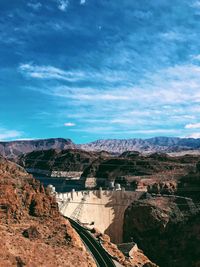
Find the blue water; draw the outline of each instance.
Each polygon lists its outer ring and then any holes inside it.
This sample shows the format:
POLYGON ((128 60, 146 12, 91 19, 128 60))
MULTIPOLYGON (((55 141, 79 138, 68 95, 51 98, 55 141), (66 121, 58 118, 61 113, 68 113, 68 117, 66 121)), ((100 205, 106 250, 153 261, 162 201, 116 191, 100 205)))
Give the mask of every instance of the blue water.
POLYGON ((40 181, 44 186, 45 187, 49 185, 50 184, 54 186, 55 186, 57 192, 63 193, 64 192, 69 192, 73 189, 75 189, 77 191, 83 190, 84 188, 83 183, 82 183, 78 180, 66 180, 66 178, 60 177, 47 177, 34 175, 34 177, 40 181))

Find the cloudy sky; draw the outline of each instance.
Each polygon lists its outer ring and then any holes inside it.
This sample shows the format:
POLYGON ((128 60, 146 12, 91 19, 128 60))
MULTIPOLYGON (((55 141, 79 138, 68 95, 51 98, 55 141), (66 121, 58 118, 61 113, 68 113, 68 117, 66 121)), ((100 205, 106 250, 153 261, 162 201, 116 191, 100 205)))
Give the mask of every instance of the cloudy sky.
POLYGON ((58 137, 70 138, 75 142, 80 143, 102 138, 132 138, 137 137, 146 138, 154 136, 189 136, 196 137, 200 136, 200 7, 200 1, 189 0, 60 0, 1 0, 0 5, 0 140, 58 137))

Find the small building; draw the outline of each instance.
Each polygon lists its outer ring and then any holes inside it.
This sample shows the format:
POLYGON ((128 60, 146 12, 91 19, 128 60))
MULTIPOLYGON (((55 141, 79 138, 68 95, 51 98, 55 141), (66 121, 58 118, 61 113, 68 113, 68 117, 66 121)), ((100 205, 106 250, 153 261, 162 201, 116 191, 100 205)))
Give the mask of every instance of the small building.
POLYGON ((109 181, 108 184, 109 189, 114 189, 114 183, 116 182, 112 181, 109 181))
POLYGON ((56 191, 55 187, 52 185, 50 183, 47 187, 50 191, 53 195, 56 191))
POLYGON ((115 186, 115 190, 117 191, 121 190, 121 185, 118 183, 116 183, 115 186))

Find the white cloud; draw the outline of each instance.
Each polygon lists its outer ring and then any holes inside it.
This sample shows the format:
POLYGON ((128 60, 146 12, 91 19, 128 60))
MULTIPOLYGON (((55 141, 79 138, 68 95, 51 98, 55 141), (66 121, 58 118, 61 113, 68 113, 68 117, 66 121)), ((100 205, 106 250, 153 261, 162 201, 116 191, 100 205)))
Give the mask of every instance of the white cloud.
POLYGON ((111 123, 116 124, 123 124, 130 125, 134 123, 135 122, 134 119, 122 118, 118 118, 111 120, 111 123))
POLYGON ((129 134, 142 134, 147 135, 151 134, 152 135, 163 134, 167 135, 172 134, 179 134, 180 132, 179 130, 171 129, 152 129, 136 130, 132 130, 120 129, 116 130, 114 127, 108 126, 99 126, 95 127, 91 127, 79 128, 72 131, 78 132, 97 133, 111 134, 114 135, 120 134, 124 135, 129 134))
POLYGON ((200 8, 200 1, 195 1, 190 5, 195 8, 200 8))
MULTIPOLYGON (((69 110, 67 110, 58 116, 70 120, 74 118, 79 121, 81 126, 83 123, 83 118, 97 120, 93 123, 98 123, 103 127, 108 125, 108 123, 112 123, 113 129, 105 128, 105 131, 114 132, 119 129, 126 130, 125 134, 147 134, 151 135, 155 134, 178 134, 184 136, 189 133, 186 129, 192 129, 191 122, 198 118, 200 95, 200 66, 193 64, 175 65, 172 67, 159 70, 153 73, 147 73, 144 79, 138 84, 130 83, 116 83, 115 76, 118 78, 116 72, 112 78, 112 71, 103 72, 87 71, 81 73, 73 71, 69 72, 50 66, 35 66, 32 64, 24 64, 19 67, 22 73, 31 77, 39 77, 41 79, 59 79, 60 84, 54 85, 43 84, 39 88, 29 88, 54 97, 57 103, 66 104, 66 99, 68 104, 73 112, 72 116, 66 117, 69 110), (73 79, 73 85, 69 86, 63 85, 63 81, 73 79), (105 80, 110 82, 105 86, 97 83, 105 80), (158 129, 162 125, 165 121, 165 128, 172 130, 158 129), (183 129, 177 133, 177 128, 183 129), (107 122, 100 120, 107 118, 107 122), (184 124, 189 126, 184 128, 184 124), (138 132, 134 130, 142 129, 138 132)), ((74 127, 68 130, 78 131, 81 129, 74 127)), ((81 131, 88 127, 88 124, 86 124, 81 131)), ((120 74, 122 79, 125 77, 120 74)), ((94 131, 99 129, 92 128, 94 131)), ((93 126, 91 122, 87 121, 93 126)))
POLYGON ((18 131, 14 130, 9 130, 2 128, 0 128, 0 140, 5 141, 5 140, 9 140, 14 138, 18 138, 23 135, 22 134, 22 133, 18 131))
POLYGON ((58 0, 58 8, 62 11, 66 11, 69 5, 69 0, 58 0))
POLYGON ((96 126, 92 127, 88 127, 75 129, 72 131, 77 132, 95 133, 100 133, 104 134, 113 133, 115 132, 115 129, 113 127, 109 126, 96 126))
POLYGON ((179 41, 184 40, 184 38, 182 34, 174 31, 171 31, 163 33, 161 35, 162 39, 163 38, 170 41, 179 41))
POLYGON ((190 135, 185 137, 188 138, 196 138, 194 139, 200 138, 200 133, 193 133, 190 135))
POLYGON ((43 79, 55 79, 69 81, 73 82, 84 78, 85 74, 83 72, 75 71, 65 71, 61 69, 51 66, 41 66, 35 65, 31 63, 28 63, 24 64, 20 64, 19 68, 20 72, 27 76, 32 78, 43 79))
POLYGON ((176 133, 179 131, 175 129, 148 129, 146 130, 142 130, 132 131, 136 133, 147 134, 163 134, 176 133))
POLYGON ((181 115, 172 115, 171 118, 172 119, 180 121, 178 122, 183 121, 190 120, 190 121, 195 119, 195 116, 193 115, 185 115, 179 114, 181 115))
POLYGON ((182 118, 187 119, 195 119, 195 116, 193 115, 182 115, 182 118))
POLYGON ((70 122, 66 122, 68 123, 64 123, 64 126, 68 127, 72 127, 76 125, 77 124, 70 122))
MULTIPOLYGON (((198 102, 200 99, 200 67, 195 65, 186 65, 182 66, 175 66, 172 68, 162 70, 153 75, 151 74, 144 83, 139 86, 138 88, 133 86, 128 87, 124 86, 117 87, 103 88, 99 89, 94 87, 88 88, 79 86, 72 88, 65 86, 60 86, 52 89, 50 88, 46 93, 54 94, 56 96, 71 98, 79 100, 94 100, 92 101, 101 100, 125 100, 135 102, 152 103, 152 101, 157 101, 157 103, 165 105, 181 103, 191 101, 198 102)), ((28 64, 24 64, 20 66, 20 70, 27 75, 38 78, 51 79, 55 78, 60 79, 77 81, 81 79, 86 81, 89 77, 93 78, 97 77, 95 73, 89 74, 78 72, 69 72, 50 66, 35 66, 28 64)))
MULTIPOLYGON (((128 93, 127 94, 123 94, 121 90, 117 89, 113 91, 108 90, 107 94, 107 90, 104 90, 92 88, 86 88, 78 87, 78 86, 72 89, 71 87, 65 86, 57 86, 59 87, 54 87, 52 91, 50 91, 46 92, 48 94, 59 97, 66 98, 78 101, 90 102, 92 103, 100 101, 130 101, 130 97, 131 97, 133 93, 132 90, 128 93)), ((45 93, 46 90, 41 91, 45 93)))
POLYGON ((18 68, 21 73, 29 77, 39 79, 53 79, 64 80, 72 82, 75 82, 81 80, 93 82, 96 81, 113 83, 122 81, 125 82, 127 78, 125 74, 119 71, 115 71, 105 70, 101 72, 99 72, 92 70, 83 71, 78 69, 79 70, 75 70, 67 71, 53 66, 47 65, 36 65, 31 62, 29 63, 21 63, 18 68))
POLYGON ((27 3, 27 6, 35 10, 39 10, 42 6, 43 5, 39 2, 35 3, 27 3))
POLYGON ((80 5, 84 5, 86 2, 86 0, 80 0, 80 5))
POLYGON ((151 17, 152 16, 152 12, 149 11, 145 12, 140 10, 136 10, 133 12, 133 16, 139 19, 147 19, 151 17))
POLYGON ((200 61, 200 54, 196 55, 194 55, 193 54, 192 59, 199 61, 200 61))
POLYGON ((187 129, 196 129, 200 128, 200 123, 195 123, 193 124, 186 124, 185 127, 187 129))

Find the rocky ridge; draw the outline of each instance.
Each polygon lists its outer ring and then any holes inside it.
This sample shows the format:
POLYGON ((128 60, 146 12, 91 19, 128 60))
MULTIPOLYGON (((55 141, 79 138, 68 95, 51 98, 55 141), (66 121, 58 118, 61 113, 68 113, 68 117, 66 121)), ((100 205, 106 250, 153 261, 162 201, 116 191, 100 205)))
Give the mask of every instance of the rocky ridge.
POLYGON ((52 176, 49 174, 58 172, 63 171, 67 173, 72 172, 78 172, 82 173, 85 168, 91 164, 94 160, 99 159, 99 160, 104 159, 110 156, 108 152, 91 152, 75 149, 69 149, 63 150, 51 149, 49 150, 39 151, 35 151, 22 155, 17 161, 20 165, 29 170, 33 173, 37 171, 37 173, 43 173, 47 172, 47 176, 52 176))
POLYGON ((10 158, 15 158, 20 155, 34 151, 44 150, 55 149, 64 150, 62 149, 76 148, 75 144, 69 139, 57 138, 49 138, 51 139, 46 139, 26 140, 21 140, 6 142, 0 142, 0 154, 5 157, 10 158))
MULTIPOLYGON (((196 164, 200 158, 197 156, 189 156, 189 158, 185 156, 179 157, 171 157, 166 154, 162 153, 156 153, 145 156, 136 152, 124 152, 123 154, 117 157, 115 156, 104 158, 94 160, 90 165, 85 168, 82 174, 81 178, 85 179, 89 177, 95 177, 101 186, 105 186, 104 184, 109 181, 113 181, 120 184, 125 187, 131 184, 133 188, 137 184, 143 181, 146 186, 151 186, 155 183, 157 183, 159 188, 161 188, 165 186, 165 184, 161 184, 166 181, 171 181, 171 185, 167 185, 176 188, 176 183, 182 176, 186 174, 191 170, 196 170, 196 164)), ((162 192, 164 193, 164 187, 162 192)), ((155 192, 157 194, 159 190, 155 192)))
POLYGON ((174 193, 177 189, 177 184, 180 179, 191 172, 195 172, 196 168, 196 164, 200 158, 198 155, 188 155, 176 157, 172 157, 164 153, 155 153, 147 155, 143 155, 136 151, 127 151, 118 156, 103 151, 97 152, 85 151, 78 149, 59 150, 51 149, 50 150, 40 151, 36 151, 20 156, 17 162, 27 170, 32 173, 36 173, 41 175, 61 177, 67 177, 70 179, 76 178, 78 180, 81 176, 80 183, 84 184, 89 179, 95 179, 96 186, 106 186, 111 182, 118 183, 125 187, 130 187, 133 189, 140 187, 152 193, 174 193))
POLYGON ((133 239, 145 252, 145 254, 160 266, 165 267, 189 267, 197 267, 200 263, 200 210, 198 205, 197 205, 189 198, 174 196, 152 196, 147 194, 145 198, 131 204, 126 210, 124 220, 124 241, 129 242, 133 239))
POLYGON ((93 260, 86 250, 79 237, 73 229, 68 221, 61 216, 54 198, 48 191, 43 188, 40 183, 27 174, 22 168, 0 157, 0 219, 1 223, 0 228, 0 266, 28 266, 32 267, 41 266, 47 266, 51 267, 58 266, 64 266, 68 267, 75 266, 88 266, 92 267, 96 266, 93 260))
POLYGON ((29 140, 19 140, 7 142, 0 142, 0 154, 8 158, 15 158, 20 155, 34 151, 54 149, 62 150, 69 149, 80 149, 90 151, 100 151, 104 150, 115 154, 120 154, 127 151, 138 151, 144 153, 162 152, 169 153, 183 153, 200 154, 200 139, 188 138, 166 137, 153 137, 155 138, 143 139, 136 138, 130 139, 111 139, 99 140, 92 142, 84 144, 74 144, 70 139, 58 138, 41 139, 29 140))
POLYGON ((191 150, 200 150, 200 139, 188 138, 166 137, 153 137, 155 138, 143 139, 136 138, 130 139, 111 139, 99 140, 85 144, 80 145, 81 149, 92 151, 96 151, 103 150, 114 153, 122 153, 126 151, 137 151, 145 153, 160 152, 166 152, 168 153, 173 152, 177 152, 191 150))

